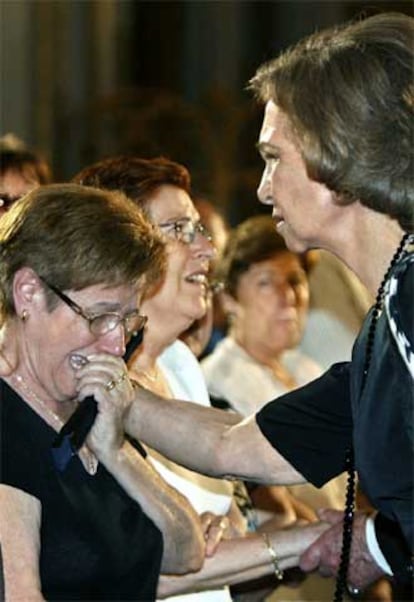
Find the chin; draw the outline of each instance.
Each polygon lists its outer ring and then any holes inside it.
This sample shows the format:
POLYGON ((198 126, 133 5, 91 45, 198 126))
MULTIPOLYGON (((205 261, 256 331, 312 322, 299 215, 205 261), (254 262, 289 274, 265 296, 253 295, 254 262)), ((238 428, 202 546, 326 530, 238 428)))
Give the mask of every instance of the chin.
POLYGON ((285 347, 285 349, 295 349, 300 343, 301 337, 298 335, 293 335, 288 338, 287 343, 285 347))
POLYGON ((206 315, 207 309, 206 305, 203 303, 196 306, 194 306, 189 313, 191 316, 192 321, 198 320, 202 318, 206 315))
POLYGON ((283 229, 285 230, 279 232, 283 237, 285 241, 286 245, 291 252, 298 253, 303 253, 313 248, 309 243, 295 235, 292 231, 287 228, 283 229))

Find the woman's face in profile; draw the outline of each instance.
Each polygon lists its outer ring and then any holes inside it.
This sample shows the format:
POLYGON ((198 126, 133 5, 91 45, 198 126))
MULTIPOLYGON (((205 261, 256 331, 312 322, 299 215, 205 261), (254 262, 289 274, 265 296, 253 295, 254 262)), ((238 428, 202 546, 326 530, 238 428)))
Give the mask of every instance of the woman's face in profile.
POLYGON ((258 347, 273 353, 286 350, 297 345, 301 339, 309 303, 309 293, 307 277, 297 256, 289 251, 282 251, 270 259, 252 264, 248 270, 241 275, 237 288, 237 299, 235 305, 235 326, 239 342, 258 347))
POLYGON ((200 218, 189 195, 182 189, 169 185, 161 186, 152 197, 149 203, 150 220, 159 226, 165 237, 167 245, 167 271, 162 284, 153 295, 146 300, 143 305, 143 311, 149 318, 150 323, 154 321, 173 324, 182 332, 196 319, 203 317, 207 309, 208 277, 210 262, 215 253, 213 246, 209 240, 197 231, 192 242, 183 242, 180 238, 180 229, 186 227, 190 223, 194 225, 199 223, 200 218))

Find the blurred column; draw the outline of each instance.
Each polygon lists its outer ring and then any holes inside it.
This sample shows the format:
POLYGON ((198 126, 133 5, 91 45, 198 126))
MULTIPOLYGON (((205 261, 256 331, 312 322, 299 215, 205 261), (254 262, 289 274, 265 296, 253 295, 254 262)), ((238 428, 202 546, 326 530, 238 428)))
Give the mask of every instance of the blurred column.
POLYGON ((241 55, 243 51, 245 28, 245 15, 248 3, 236 1, 214 2, 192 1, 186 7, 186 25, 184 35, 184 46, 182 72, 185 95, 190 100, 198 100, 205 92, 214 87, 224 90, 232 91, 240 89, 240 79, 241 55))
POLYGON ((33 44, 32 26, 33 4, 32 0, 21 0, 17 3, 13 0, 0 0, 0 125, 1 134, 11 131, 29 143, 34 143, 34 108, 33 99, 31 95, 33 80, 35 76, 31 59, 33 44))

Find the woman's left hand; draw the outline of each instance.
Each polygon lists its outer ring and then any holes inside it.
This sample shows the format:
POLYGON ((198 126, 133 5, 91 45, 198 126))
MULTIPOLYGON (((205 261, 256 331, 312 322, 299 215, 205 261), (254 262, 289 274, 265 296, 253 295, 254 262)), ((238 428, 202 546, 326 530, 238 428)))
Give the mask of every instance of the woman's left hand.
POLYGON ((106 455, 116 452, 121 448, 124 440, 124 417, 132 402, 134 396, 133 387, 128 375, 126 366, 122 358, 106 354, 89 355, 86 363, 80 366, 73 362, 77 383, 78 395, 80 402, 88 396, 93 396, 98 404, 98 415, 88 436, 87 442, 90 447, 103 462, 106 455))
POLYGON ((216 515, 210 512, 205 512, 200 515, 204 537, 206 544, 205 553, 207 557, 213 556, 219 544, 222 539, 229 539, 231 536, 231 524, 229 518, 224 515, 216 515))

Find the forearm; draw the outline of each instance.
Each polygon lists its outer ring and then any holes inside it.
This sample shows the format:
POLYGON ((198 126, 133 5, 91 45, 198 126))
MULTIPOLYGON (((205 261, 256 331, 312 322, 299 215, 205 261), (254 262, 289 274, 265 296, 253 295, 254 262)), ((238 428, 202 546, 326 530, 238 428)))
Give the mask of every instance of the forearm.
POLYGON ((133 437, 143 441, 148 445, 176 462, 199 472, 213 476, 223 476, 216 462, 217 451, 221 446, 224 434, 232 424, 236 424, 240 421, 240 417, 234 414, 206 407, 193 403, 161 398, 140 387, 135 389, 137 398, 131 407, 125 421, 125 431, 133 437), (173 424, 175 429, 170 429, 173 424))
MULTIPOLYGON (((160 580, 157 595, 162 598, 170 595, 188 593, 194 591, 200 591, 228 585, 232 585, 274 573, 274 566, 271 560, 268 548, 262 536, 256 533, 242 538, 222 541, 213 557, 207 558, 201 570, 196 573, 180 577, 169 575, 163 575, 160 580)), ((322 533, 326 526, 320 524, 299 528, 278 530, 268 534, 270 542, 277 555, 281 570, 297 566, 300 554, 309 545, 322 533)))
POLYGON ((126 432, 143 441, 170 459, 195 471, 212 476, 241 479, 264 483, 285 484, 295 484, 305 482, 303 476, 295 470, 291 464, 284 459, 263 435, 258 427, 254 415, 243 419, 236 414, 202 406, 193 403, 161 398, 137 385, 135 389, 135 399, 126 415, 124 423, 126 432))
POLYGON ((134 448, 130 443, 125 441, 118 453, 110 455, 106 458, 101 458, 107 469, 124 489, 130 497, 140 505, 144 513, 150 518, 163 534, 164 547, 162 563, 162 570, 180 574, 200 569, 204 559, 205 545, 199 518, 188 500, 175 489, 167 484, 153 467, 134 448))

